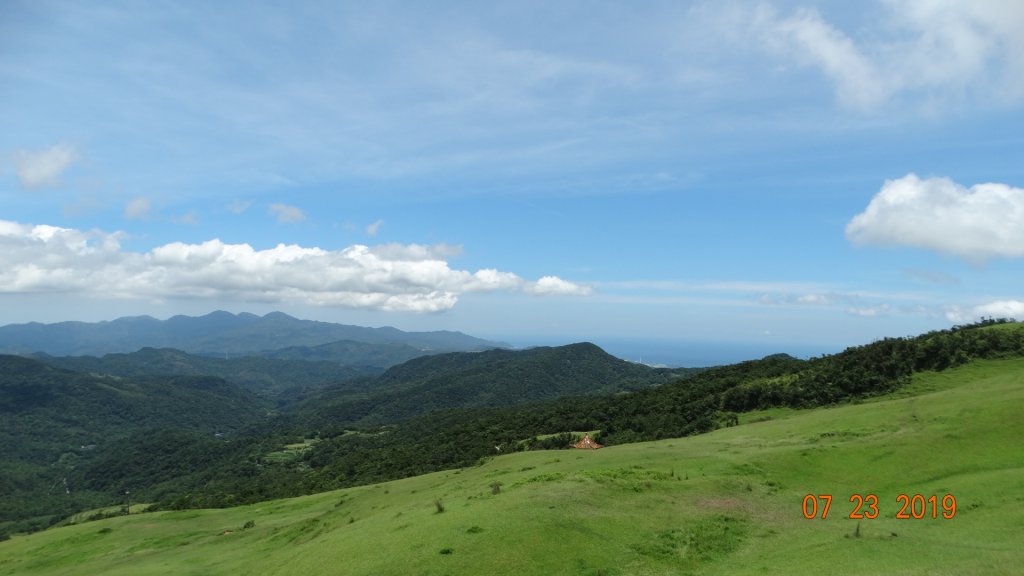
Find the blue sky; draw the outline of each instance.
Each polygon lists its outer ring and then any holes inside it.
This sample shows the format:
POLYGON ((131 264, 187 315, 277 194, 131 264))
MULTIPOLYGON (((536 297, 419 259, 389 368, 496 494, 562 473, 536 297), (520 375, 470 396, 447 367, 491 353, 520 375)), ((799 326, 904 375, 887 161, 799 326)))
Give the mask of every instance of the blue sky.
POLYGON ((128 315, 282 310, 300 317, 416 330, 453 329, 523 345, 591 340, 630 357, 670 342, 664 361, 701 363, 697 349, 733 347, 715 361, 777 351, 821 354, 882 337, 908 335, 988 316, 1024 316, 1021 263, 1024 252, 1024 109, 1024 6, 1003 2, 836 2, 456 3, 222 2, 6 2, 0 7, 0 323, 102 320, 128 315))

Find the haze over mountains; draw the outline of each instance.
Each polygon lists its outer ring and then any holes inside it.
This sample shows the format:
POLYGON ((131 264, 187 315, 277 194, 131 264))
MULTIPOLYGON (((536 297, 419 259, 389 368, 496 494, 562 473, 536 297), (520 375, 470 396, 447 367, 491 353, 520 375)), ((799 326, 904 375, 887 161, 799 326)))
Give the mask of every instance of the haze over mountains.
POLYGON ((53 356, 86 355, 132 352, 144 347, 171 348, 202 355, 239 355, 268 354, 278 358, 334 360, 343 355, 387 352, 387 366, 426 353, 449 351, 475 351, 508 346, 504 343, 485 340, 453 331, 406 332, 390 327, 373 328, 297 319, 279 311, 262 316, 248 313, 232 314, 221 310, 199 317, 178 315, 162 321, 148 316, 124 317, 112 321, 95 323, 77 322, 11 324, 0 327, 0 353, 19 354, 42 352, 53 356), (370 344, 375 347, 362 346, 341 341, 370 344))

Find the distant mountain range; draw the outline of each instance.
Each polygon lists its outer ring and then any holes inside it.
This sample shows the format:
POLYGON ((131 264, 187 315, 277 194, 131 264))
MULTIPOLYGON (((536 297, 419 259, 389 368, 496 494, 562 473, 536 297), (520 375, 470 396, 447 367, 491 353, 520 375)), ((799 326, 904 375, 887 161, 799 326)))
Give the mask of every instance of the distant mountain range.
POLYGON ((142 348, 173 348, 194 354, 217 356, 264 355, 283 359, 326 360, 351 365, 371 365, 385 368, 425 353, 460 351, 476 351, 509 346, 505 343, 486 340, 451 331, 406 332, 390 327, 372 328, 298 319, 278 311, 261 316, 249 313, 233 314, 221 310, 200 317, 176 316, 163 321, 147 316, 127 317, 97 323, 77 322, 11 324, 0 327, 0 353, 21 354, 40 352, 54 356, 87 355, 134 352, 142 348), (376 357, 372 362, 362 361, 367 356, 376 357))

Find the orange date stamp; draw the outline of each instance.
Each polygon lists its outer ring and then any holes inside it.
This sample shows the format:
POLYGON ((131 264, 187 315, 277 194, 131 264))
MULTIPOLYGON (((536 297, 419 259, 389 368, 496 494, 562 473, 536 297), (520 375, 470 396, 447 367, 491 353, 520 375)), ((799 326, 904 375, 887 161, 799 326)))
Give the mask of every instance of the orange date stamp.
MULTIPOLYGON (((896 498, 896 507, 900 509, 895 514, 895 519, 952 519, 956 514, 956 499, 951 493, 940 497, 936 495, 925 496, 920 494, 899 494, 896 498)), ((880 513, 878 496, 874 494, 852 494, 849 499, 852 509, 847 516, 851 519, 876 519, 880 513)), ((827 519, 834 496, 828 494, 808 494, 803 498, 802 511, 805 519, 827 519)))

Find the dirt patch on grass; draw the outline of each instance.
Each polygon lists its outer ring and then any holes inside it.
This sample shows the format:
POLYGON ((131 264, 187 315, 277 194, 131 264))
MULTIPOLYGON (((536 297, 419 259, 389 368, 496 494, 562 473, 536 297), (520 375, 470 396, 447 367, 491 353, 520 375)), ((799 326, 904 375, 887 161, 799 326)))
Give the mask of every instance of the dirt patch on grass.
POLYGON ((720 511, 732 511, 744 509, 746 507, 744 501, 736 498, 707 498, 696 501, 699 508, 720 511))

